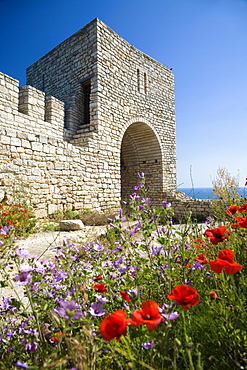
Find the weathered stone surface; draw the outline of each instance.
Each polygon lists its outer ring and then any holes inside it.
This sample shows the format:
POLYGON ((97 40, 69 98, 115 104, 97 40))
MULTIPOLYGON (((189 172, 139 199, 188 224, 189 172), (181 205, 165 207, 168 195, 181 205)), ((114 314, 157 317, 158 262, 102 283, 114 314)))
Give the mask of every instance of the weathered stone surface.
POLYGON ((81 220, 63 220, 59 222, 60 229, 63 231, 74 231, 83 229, 84 225, 81 220))
POLYGON ((5 191, 0 189, 0 202, 2 202, 5 196, 5 191))

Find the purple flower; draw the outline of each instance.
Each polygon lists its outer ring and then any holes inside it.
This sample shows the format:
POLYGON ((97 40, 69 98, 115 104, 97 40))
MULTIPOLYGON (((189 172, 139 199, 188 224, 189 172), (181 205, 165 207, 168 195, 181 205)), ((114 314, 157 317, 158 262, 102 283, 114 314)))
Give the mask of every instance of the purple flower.
POLYGON ((104 315, 105 313, 105 311, 103 307, 100 303, 92 303, 91 307, 90 307, 89 311, 92 316, 96 316, 99 317, 104 315))
POLYGON ((145 176, 144 172, 140 172, 142 173, 138 173, 138 177, 140 178, 144 178, 145 176))
POLYGON ((143 184, 141 183, 138 185, 134 186, 134 189, 135 191, 140 189, 143 184))
POLYGON ((192 270, 196 270, 199 269, 201 270, 205 268, 205 265, 204 265, 197 261, 196 261, 192 263, 190 267, 192 270))
POLYGON ((3 245, 4 244, 1 240, 0 243, 0 245, 3 245))
POLYGON ((109 303, 110 301, 103 295, 99 294, 95 294, 95 296, 100 303, 109 303))
POLYGON ((104 246, 100 243, 96 243, 95 245, 94 243, 93 249, 99 252, 100 251, 104 250, 104 246))
POLYGON ((22 258, 26 258, 28 256, 28 252, 24 250, 26 249, 22 248, 18 247, 20 248, 16 248, 16 253, 18 256, 18 257, 22 258))
POLYGON ((177 319, 180 315, 178 312, 174 311, 174 312, 166 314, 163 314, 163 315, 166 319, 171 321, 177 319))
POLYGON ((11 225, 7 226, 4 226, 4 227, 0 229, 0 234, 5 235, 7 235, 8 234, 10 229, 13 228, 15 228, 11 225))
POLYGON ((21 274, 16 275, 14 278, 17 282, 21 284, 26 285, 31 282, 31 276, 29 272, 23 271, 21 272, 19 273, 21 274))
POLYGON ((72 318, 73 319, 79 319, 82 315, 82 313, 78 311, 80 307, 79 306, 75 301, 74 299, 69 300, 71 301, 67 301, 59 300, 60 307, 59 307, 55 310, 59 315, 64 317, 66 319, 72 318))
POLYGON ((129 197, 132 199, 138 199, 141 197, 135 193, 131 194, 129 197))
POLYGON ((149 198, 144 198, 143 197, 142 202, 144 202, 150 205, 151 203, 151 199, 149 198))
POLYGON ((110 301, 103 295, 99 294, 95 294, 95 296, 99 302, 104 303, 109 303, 110 301))
POLYGON ((23 263, 21 264, 20 265, 20 271, 23 272, 29 272, 33 270, 32 266, 31 266, 27 263, 23 263))
POLYGON ((39 344, 35 342, 31 343, 30 342, 25 345, 25 350, 28 350, 32 352, 35 352, 37 348, 37 344, 39 344))
POLYGON ((165 202, 167 201, 162 201, 162 206, 163 204, 164 209, 169 208, 171 207, 171 203, 165 202))
POLYGON ((147 343, 143 343, 142 346, 144 348, 148 350, 149 349, 153 348, 154 346, 154 340, 152 340, 152 341, 148 343, 147 341, 147 343))
POLYGON ((189 249, 190 248, 189 244, 185 243, 184 246, 185 249, 189 249))
POLYGON ((25 363, 23 363, 19 361, 17 361, 16 364, 16 366, 21 368, 24 369, 28 369, 28 365, 25 363))
POLYGON ((141 210, 145 210, 145 206, 141 205, 139 205, 139 209, 141 210))
POLYGON ((56 277, 56 282, 60 282, 64 280, 65 280, 65 279, 67 275, 67 273, 63 271, 62 271, 58 273, 56 277))
POLYGON ((159 245, 161 246, 157 246, 155 247, 153 246, 151 247, 152 249, 151 255, 155 255, 159 254, 164 247, 163 245, 159 245))

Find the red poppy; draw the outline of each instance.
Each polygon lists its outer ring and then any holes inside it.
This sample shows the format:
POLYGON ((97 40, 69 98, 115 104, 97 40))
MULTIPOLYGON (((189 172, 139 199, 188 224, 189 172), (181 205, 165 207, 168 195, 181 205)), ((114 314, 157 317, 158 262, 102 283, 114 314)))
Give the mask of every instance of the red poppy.
POLYGON ((126 291, 120 291, 120 293, 123 299, 128 302, 131 302, 130 297, 126 291))
POLYGON ((197 255, 195 259, 197 262, 204 263, 208 263, 207 259, 206 261, 206 256, 204 254, 201 254, 197 255))
POLYGON ((216 259, 209 262, 211 270, 217 273, 221 273, 223 269, 224 270, 226 274, 233 274, 239 271, 243 268, 243 266, 233 261, 234 257, 234 251, 227 249, 223 249, 225 250, 221 250, 218 254, 218 256, 216 259))
POLYGON ((218 258, 224 260, 228 261, 229 262, 233 262, 234 258, 234 251, 232 250, 226 249, 222 249, 224 250, 220 250, 218 254, 218 258))
POLYGON ((27 213, 27 211, 22 209, 20 209, 20 212, 25 213, 27 213))
POLYGON ((105 284, 95 284, 93 288, 99 292, 99 293, 103 293, 106 292, 107 288, 106 290, 105 284))
POLYGON ((58 332, 54 334, 56 335, 54 336, 52 336, 51 339, 53 342, 59 342, 60 341, 62 336, 62 332, 58 332))
POLYGON ((247 204, 243 204, 239 209, 240 212, 244 212, 247 213, 247 204))
POLYGON ((98 275, 94 280, 95 281, 100 281, 98 280, 102 279, 102 275, 98 275))
POLYGON ((196 241, 197 244, 194 244, 194 247, 198 248, 202 248, 202 247, 206 246, 202 239, 200 238, 199 237, 196 241))
POLYGON ((226 208, 226 213, 229 215, 234 215, 239 209, 237 206, 233 205, 234 206, 230 206, 227 210, 226 208))
POLYGON ((234 217, 238 222, 234 224, 231 224, 231 227, 234 228, 240 227, 245 228, 247 228, 247 215, 244 217, 234 217))
POLYGON ((199 294, 196 289, 189 286, 185 284, 181 284, 183 285, 179 285, 172 289, 172 293, 168 294, 168 299, 176 301, 178 305, 184 306, 182 307, 187 310, 192 306, 199 304, 199 294))
POLYGON ((246 179, 245 186, 247 186, 247 177, 246 179))
POLYGON ((216 299, 217 298, 217 294, 214 292, 210 292, 210 298, 212 299, 216 299))
POLYGON ((208 229, 205 231, 205 235, 209 238, 211 243, 215 245, 221 242, 225 239, 228 239, 228 235, 227 237, 228 232, 226 232, 226 226, 221 226, 221 227, 213 229, 208 229))
POLYGON ((159 307, 157 303, 151 300, 147 300, 142 303, 141 308, 140 310, 137 310, 133 312, 130 321, 133 327, 137 327, 143 324, 146 324, 147 329, 151 331, 156 329, 156 327, 161 323, 159 322, 164 321, 164 319, 160 313, 159 307))
POLYGON ((100 332, 100 334, 106 341, 110 341, 114 339, 115 337, 119 342, 121 335, 126 335, 128 320, 126 320, 126 313, 122 310, 118 310, 103 319, 101 323, 99 328, 100 332))

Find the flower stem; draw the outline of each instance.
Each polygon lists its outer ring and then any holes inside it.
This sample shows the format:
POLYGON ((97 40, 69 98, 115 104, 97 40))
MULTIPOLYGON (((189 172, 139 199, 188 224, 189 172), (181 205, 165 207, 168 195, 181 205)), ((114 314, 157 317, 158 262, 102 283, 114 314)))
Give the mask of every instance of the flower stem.
POLYGON ((189 368, 190 370, 194 370, 193 359, 192 361, 191 351, 189 347, 188 347, 190 343, 189 344, 189 340, 186 329, 185 315, 183 310, 182 312, 183 328, 185 340, 186 352, 188 357, 189 363, 189 368))

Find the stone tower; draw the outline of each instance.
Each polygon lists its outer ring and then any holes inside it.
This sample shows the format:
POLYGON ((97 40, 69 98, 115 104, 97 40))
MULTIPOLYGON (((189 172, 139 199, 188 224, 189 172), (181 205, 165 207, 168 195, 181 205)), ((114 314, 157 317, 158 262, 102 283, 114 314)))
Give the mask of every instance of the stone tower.
POLYGON ((164 190, 174 190, 176 186, 175 140, 174 78, 170 69, 135 48, 118 35, 98 19, 94 20, 55 48, 27 69, 27 84, 57 98, 65 103, 65 129, 64 138, 74 145, 91 147, 94 151, 94 160, 102 164, 99 170, 99 178, 110 185, 114 182, 114 189, 118 200, 121 191, 123 199, 127 197, 132 191, 137 181, 137 172, 144 172, 148 183, 152 184, 152 189, 155 194, 160 196, 164 190))
POLYGON ((131 45, 98 19, 94 20, 52 50, 27 69, 27 86, 19 87, 18 81, 0 72, 0 153, 1 157, 0 172, 0 190, 8 195, 12 188, 12 181, 16 176, 29 186, 32 202, 38 216, 43 216, 58 210, 74 209, 79 211, 86 208, 101 211, 119 208, 121 198, 126 200, 138 182, 137 173, 144 171, 147 183, 151 185, 152 199, 159 200, 166 198, 165 193, 175 191, 176 185, 174 78, 171 70, 131 45))

